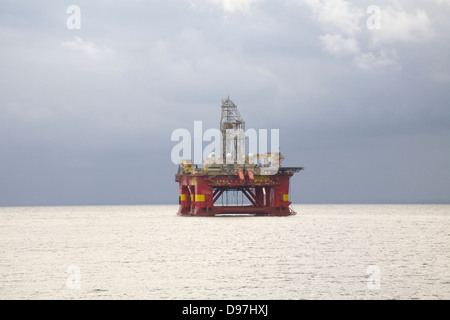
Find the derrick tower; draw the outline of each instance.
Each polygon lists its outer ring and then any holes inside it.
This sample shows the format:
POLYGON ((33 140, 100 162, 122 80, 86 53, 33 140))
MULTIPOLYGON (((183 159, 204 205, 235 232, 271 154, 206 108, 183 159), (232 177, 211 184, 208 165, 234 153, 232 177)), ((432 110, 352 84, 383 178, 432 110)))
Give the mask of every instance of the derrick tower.
POLYGON ((243 160, 242 157, 245 157, 245 122, 242 118, 236 105, 228 98, 222 101, 220 128, 222 139, 222 157, 223 163, 230 163, 231 161, 236 162, 239 160, 243 160))

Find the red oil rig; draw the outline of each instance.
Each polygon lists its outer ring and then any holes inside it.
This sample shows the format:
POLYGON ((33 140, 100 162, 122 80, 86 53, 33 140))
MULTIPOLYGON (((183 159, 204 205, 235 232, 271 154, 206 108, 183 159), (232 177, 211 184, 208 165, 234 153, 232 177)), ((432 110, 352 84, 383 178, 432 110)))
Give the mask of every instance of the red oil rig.
POLYGON ((220 126, 222 157, 216 157, 213 151, 200 168, 190 160, 182 160, 174 180, 179 183, 179 206, 178 215, 205 216, 228 215, 254 215, 287 216, 297 214, 290 206, 289 195, 289 182, 294 173, 301 171, 304 167, 281 167, 280 163, 284 158, 279 152, 260 154, 245 154, 245 124, 235 104, 229 98, 222 100, 222 110, 220 126))

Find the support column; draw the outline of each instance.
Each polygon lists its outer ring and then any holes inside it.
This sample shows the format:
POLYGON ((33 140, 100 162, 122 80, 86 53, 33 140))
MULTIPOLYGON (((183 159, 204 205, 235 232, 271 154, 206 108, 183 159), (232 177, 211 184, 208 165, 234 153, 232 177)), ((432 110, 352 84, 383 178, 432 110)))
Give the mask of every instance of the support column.
POLYGON ((205 215, 209 215, 209 211, 213 208, 214 204, 213 193, 213 186, 209 182, 205 176, 195 176, 195 182, 193 182, 193 188, 194 190, 193 199, 195 207, 192 211, 196 214, 205 215))
POLYGON ((190 205, 189 192, 188 187, 182 184, 181 180, 180 182, 179 187, 180 192, 179 197, 179 209, 178 214, 183 215, 189 214, 190 209, 190 205))
POLYGON ((283 207, 288 207, 291 203, 289 200, 289 180, 290 176, 288 175, 280 175, 279 179, 280 183, 279 190, 280 206, 283 207))

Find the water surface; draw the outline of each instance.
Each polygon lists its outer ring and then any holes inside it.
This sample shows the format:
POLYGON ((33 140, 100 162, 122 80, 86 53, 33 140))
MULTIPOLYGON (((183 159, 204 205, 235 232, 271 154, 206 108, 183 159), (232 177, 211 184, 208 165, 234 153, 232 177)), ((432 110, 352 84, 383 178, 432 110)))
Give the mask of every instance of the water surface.
POLYGON ((181 217, 176 215, 177 206, 108 206, 76 207, 0 207, 0 299, 450 299, 450 205, 298 205, 293 207, 299 214, 289 217, 181 217))

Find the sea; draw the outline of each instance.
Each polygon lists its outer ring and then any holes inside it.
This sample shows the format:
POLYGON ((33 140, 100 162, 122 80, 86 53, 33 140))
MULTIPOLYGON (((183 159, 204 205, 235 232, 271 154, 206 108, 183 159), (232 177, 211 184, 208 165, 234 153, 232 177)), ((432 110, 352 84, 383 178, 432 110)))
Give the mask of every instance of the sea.
POLYGON ((287 217, 230 216, 216 217, 184 217, 175 215, 178 209, 176 205, 111 206, 0 207, 0 300, 92 299, 223 300, 269 299, 274 300, 383 300, 387 299, 410 300, 445 300, 450 298, 450 205, 310 205, 301 204, 292 206, 298 214, 287 217))

